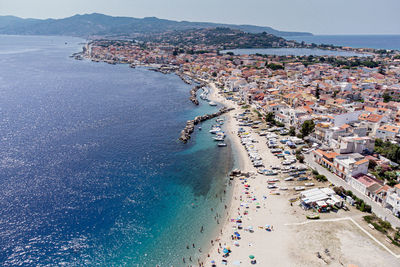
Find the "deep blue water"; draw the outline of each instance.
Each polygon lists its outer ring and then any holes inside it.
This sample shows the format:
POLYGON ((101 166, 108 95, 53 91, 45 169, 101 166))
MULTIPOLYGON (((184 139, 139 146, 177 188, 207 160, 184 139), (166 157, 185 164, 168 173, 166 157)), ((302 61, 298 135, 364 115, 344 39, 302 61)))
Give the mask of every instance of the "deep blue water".
POLYGON ((327 44, 331 44, 341 46, 347 46, 357 48, 364 48, 387 49, 393 49, 400 50, 400 35, 316 35, 312 36, 290 37, 287 38, 300 42, 305 41, 306 43, 327 44))
POLYGON ((204 103, 196 108, 188 99, 190 86, 185 84, 175 75, 165 75, 143 69, 132 69, 125 65, 112 65, 74 60, 68 57, 71 53, 79 51, 81 39, 64 37, 0 36, 0 266, 43 265, 97 265, 160 266, 181 265, 182 257, 198 257, 197 248, 209 243, 209 236, 214 234, 216 223, 213 216, 223 208, 220 199, 226 186, 226 174, 234 165, 230 148, 216 148, 207 130, 212 122, 203 123, 204 130, 196 132, 193 139, 186 145, 176 141, 187 120, 197 115, 217 110, 204 103), (197 244, 196 249, 186 249, 186 244, 197 244), (199 233, 202 224, 205 228, 203 234, 199 233))

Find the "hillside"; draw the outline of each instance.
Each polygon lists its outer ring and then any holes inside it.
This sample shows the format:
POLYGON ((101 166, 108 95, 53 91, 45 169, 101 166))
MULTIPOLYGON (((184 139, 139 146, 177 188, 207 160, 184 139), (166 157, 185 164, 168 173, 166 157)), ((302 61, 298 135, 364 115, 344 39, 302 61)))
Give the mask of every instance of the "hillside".
POLYGON ((24 19, 12 16, 0 16, 0 34, 40 35, 63 35, 83 37, 96 36, 134 36, 138 34, 149 33, 160 33, 168 31, 178 31, 194 29, 221 27, 235 29, 250 33, 260 33, 264 32, 282 37, 289 36, 312 35, 311 33, 299 32, 289 32, 279 31, 269 27, 246 25, 220 24, 216 23, 202 22, 175 21, 171 20, 161 19, 154 17, 141 18, 121 17, 116 17, 93 13, 94 14, 76 15, 71 17, 60 19, 47 19, 43 20, 37 19, 24 19))

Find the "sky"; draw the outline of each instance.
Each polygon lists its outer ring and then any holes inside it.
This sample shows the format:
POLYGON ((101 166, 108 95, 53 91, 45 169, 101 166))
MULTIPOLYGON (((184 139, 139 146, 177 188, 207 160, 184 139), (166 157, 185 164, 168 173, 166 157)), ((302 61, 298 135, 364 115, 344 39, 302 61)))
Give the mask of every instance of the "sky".
POLYGON ((240 24, 249 24, 263 26, 269 26, 279 30, 311 32, 315 34, 400 34, 400 0, 87 0, 86 0, 0 0, 0 15, 12 15, 27 18, 62 18, 71 16, 76 14, 99 13, 116 16, 124 16, 141 18, 153 16, 164 19, 240 24))

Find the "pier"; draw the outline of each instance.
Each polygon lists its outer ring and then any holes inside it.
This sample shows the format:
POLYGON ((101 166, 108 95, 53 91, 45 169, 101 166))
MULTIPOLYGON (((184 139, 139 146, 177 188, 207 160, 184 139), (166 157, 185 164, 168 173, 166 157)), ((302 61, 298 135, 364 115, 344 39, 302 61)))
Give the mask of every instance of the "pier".
POLYGON ((190 138, 192 133, 193 133, 195 126, 196 125, 201 122, 217 117, 232 110, 234 110, 234 108, 229 108, 223 107, 218 111, 214 113, 196 117, 194 118, 196 119, 187 121, 185 128, 181 131, 181 134, 179 138, 183 143, 186 143, 190 138))

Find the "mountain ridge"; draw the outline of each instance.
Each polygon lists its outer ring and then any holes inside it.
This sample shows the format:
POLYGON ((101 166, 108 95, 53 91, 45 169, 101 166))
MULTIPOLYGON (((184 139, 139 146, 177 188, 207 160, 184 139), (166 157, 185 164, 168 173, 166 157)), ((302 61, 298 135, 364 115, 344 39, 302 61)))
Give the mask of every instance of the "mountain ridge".
POLYGON ((261 26, 242 24, 241 25, 206 22, 197 22, 168 20, 155 17, 135 18, 131 17, 111 16, 98 13, 93 13, 89 14, 78 14, 68 17, 60 19, 52 19, 54 18, 42 19, 21 18, 14 16, 0 16, 0 34, 42 35, 67 35, 80 37, 101 36, 118 36, 122 35, 129 36, 135 36, 136 34, 151 33, 160 33, 170 31, 219 27, 225 27, 239 30, 250 33, 260 33, 264 32, 281 37, 296 36, 311 36, 311 33, 303 32, 297 32, 279 31, 267 26, 261 26))

